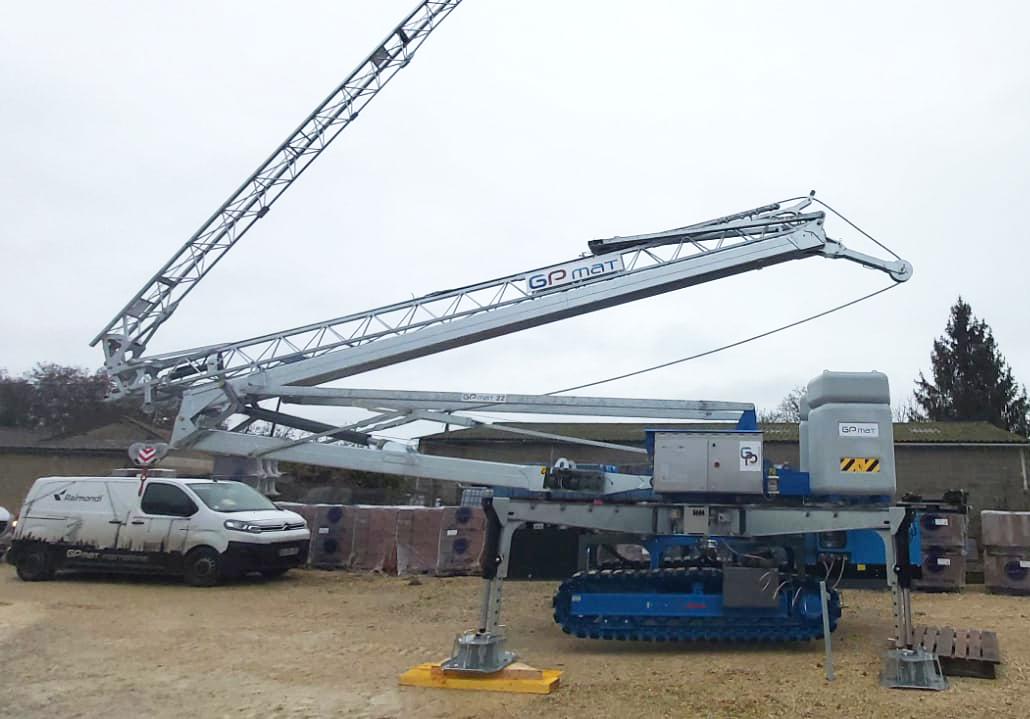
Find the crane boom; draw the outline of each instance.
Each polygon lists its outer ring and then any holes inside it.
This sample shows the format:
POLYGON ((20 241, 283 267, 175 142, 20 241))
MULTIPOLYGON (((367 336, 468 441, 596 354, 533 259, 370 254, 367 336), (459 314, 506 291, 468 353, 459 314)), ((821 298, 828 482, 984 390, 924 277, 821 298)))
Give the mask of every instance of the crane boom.
POLYGON ((177 395, 187 389, 259 374, 273 384, 314 385, 473 342, 778 263, 814 255, 848 259, 886 272, 898 281, 907 280, 912 268, 903 261, 884 260, 857 253, 825 236, 823 212, 809 212, 810 198, 790 206, 768 205, 726 218, 666 232, 590 242, 592 251, 607 246, 614 250, 602 255, 539 268, 242 341, 147 357, 135 362, 108 363, 121 393, 143 392, 157 398, 177 395))
MULTIPOLYGON (((720 220, 661 233, 599 241, 617 246, 618 251, 542 268, 361 313, 241 343, 209 347, 163 358, 150 358, 149 364, 127 369, 144 377, 142 388, 149 396, 182 393, 183 400, 172 441, 177 444, 192 443, 219 423, 264 399, 294 397, 291 387, 309 387, 498 336, 776 264, 812 256, 847 259, 883 271, 900 283, 911 277, 911 266, 903 260, 884 260, 850 250, 824 233, 824 212, 807 211, 813 200, 806 198, 793 206, 769 205, 720 220)), ((360 406, 348 396, 319 394, 323 403, 360 406)))
POLYGON ((129 358, 139 358, 155 332, 174 312, 179 303, 260 218, 264 217, 274 203, 387 83, 398 71, 409 63, 416 50, 462 0, 423 0, 301 124, 207 220, 167 263, 148 281, 90 343, 92 347, 102 341, 108 368, 120 366, 129 358))

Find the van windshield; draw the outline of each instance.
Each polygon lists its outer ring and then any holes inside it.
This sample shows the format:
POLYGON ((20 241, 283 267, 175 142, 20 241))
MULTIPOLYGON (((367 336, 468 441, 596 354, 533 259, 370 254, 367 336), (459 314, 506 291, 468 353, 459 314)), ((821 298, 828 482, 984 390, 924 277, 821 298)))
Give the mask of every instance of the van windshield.
POLYGON ((190 489, 212 510, 220 512, 233 512, 267 510, 276 510, 276 506, 264 496, 249 486, 235 481, 222 481, 207 483, 189 483, 190 489))

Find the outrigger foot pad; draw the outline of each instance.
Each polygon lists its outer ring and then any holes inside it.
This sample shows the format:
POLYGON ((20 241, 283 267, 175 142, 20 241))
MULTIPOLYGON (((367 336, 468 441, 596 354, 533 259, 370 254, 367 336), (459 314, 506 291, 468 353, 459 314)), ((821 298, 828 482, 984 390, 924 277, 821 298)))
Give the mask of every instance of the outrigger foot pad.
POLYGON ((941 670, 940 663, 937 656, 920 648, 888 649, 881 676, 881 686, 888 688, 898 688, 940 691, 947 689, 949 685, 941 670))
POLYGON ((458 635, 454 643, 453 655, 441 664, 443 670, 450 670, 473 673, 496 673, 516 660, 516 655, 505 650, 505 639, 504 634, 469 630, 458 635))

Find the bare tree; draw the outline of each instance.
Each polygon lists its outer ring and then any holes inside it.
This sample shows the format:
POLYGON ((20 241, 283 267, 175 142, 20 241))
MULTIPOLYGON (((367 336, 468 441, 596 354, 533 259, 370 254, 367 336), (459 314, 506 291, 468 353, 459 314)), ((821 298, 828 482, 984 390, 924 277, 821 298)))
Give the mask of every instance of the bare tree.
POLYGON ((789 422, 799 422, 801 418, 800 406, 800 402, 805 393, 805 388, 796 385, 780 402, 773 410, 763 410, 758 413, 758 421, 764 423, 789 422))

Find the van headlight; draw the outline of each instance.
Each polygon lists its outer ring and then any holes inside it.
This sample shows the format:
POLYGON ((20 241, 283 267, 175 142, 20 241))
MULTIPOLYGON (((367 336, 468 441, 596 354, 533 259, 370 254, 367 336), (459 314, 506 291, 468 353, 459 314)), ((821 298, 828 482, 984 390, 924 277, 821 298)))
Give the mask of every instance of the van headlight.
POLYGON ((231 520, 225 520, 224 525, 225 528, 230 530, 247 532, 252 533, 259 533, 263 530, 259 526, 243 521, 229 519, 231 520))

